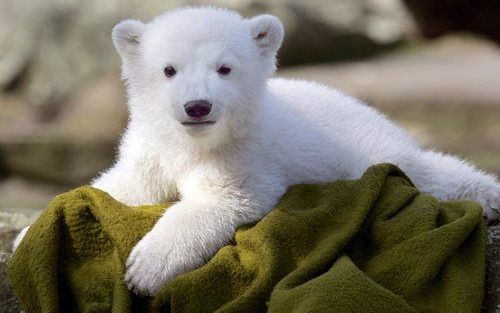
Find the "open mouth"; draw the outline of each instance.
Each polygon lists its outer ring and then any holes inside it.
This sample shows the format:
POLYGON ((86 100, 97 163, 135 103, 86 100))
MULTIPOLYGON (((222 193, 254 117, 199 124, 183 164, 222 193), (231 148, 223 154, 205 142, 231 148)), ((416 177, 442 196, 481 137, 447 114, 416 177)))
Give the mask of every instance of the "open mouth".
POLYGON ((207 125, 211 125, 215 124, 215 121, 184 121, 186 122, 181 122, 182 125, 189 126, 198 126, 207 125))

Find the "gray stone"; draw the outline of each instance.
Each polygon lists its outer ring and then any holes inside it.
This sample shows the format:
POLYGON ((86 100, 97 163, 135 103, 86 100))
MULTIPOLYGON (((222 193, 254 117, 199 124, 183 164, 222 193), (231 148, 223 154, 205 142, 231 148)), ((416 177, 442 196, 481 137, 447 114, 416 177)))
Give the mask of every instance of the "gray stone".
POLYGON ((486 280, 485 299, 484 297, 483 311, 489 313, 500 312, 500 225, 487 227, 487 259, 486 280))
MULTIPOLYGON (((19 228, 5 227, 0 227, 0 253, 8 253, 12 252, 12 244, 15 238, 15 237, 19 232, 19 228)), ((3 214, 0 214, 0 219, 3 219, 3 214)))
MULTIPOLYGON (((291 0, 266 1, 252 0, 242 1, 224 0, 210 1, 221 6, 233 8, 248 16, 264 13, 270 13, 276 15, 283 21, 285 28, 285 39, 279 55, 280 64, 287 65, 309 62, 333 61, 343 59, 349 59, 367 56, 386 50, 411 37, 415 32, 413 22, 405 8, 398 0, 338 0, 334 1, 312 0, 307 1, 291 0)), ((207 3, 202 0, 191 2, 199 4, 207 3)))
POLYGON ((87 183, 100 171, 109 166, 115 153, 114 142, 105 141, 101 142, 87 142, 63 140, 57 140, 53 138, 40 138, 28 141, 1 143, 0 147, 1 165, 11 173, 32 179, 37 179, 55 183, 70 185, 78 185, 87 183))
MULTIPOLYGON (((119 59, 112 46, 110 36, 111 29, 120 19, 133 18, 147 20, 166 10, 189 4, 208 4, 202 0, 178 1, 153 0, 146 3, 137 0, 103 1, 46 0, 42 2, 27 0, 9 0, 0 2, 0 48, 2 55, 0 62, 0 89, 6 93, 19 95, 28 103, 36 108, 42 118, 54 112, 59 104, 88 81, 118 68, 119 59)), ((257 0, 234 1, 229 0, 214 0, 210 4, 235 8, 247 16, 262 13, 273 13, 282 18, 288 31, 280 58, 283 64, 337 59, 368 55, 407 38, 413 34, 414 27, 405 8, 396 0, 377 1, 373 0, 304 1, 292 0, 265 1, 257 0)))
MULTIPOLYGON (((15 208, 15 212, 21 213, 26 211, 31 212, 33 208, 43 209, 52 198, 70 189, 70 186, 65 186, 50 184, 46 182, 35 181, 17 176, 12 176, 0 181, 0 214, 9 208, 15 208)), ((7 224, 7 226, 12 226, 12 224, 7 224)), ((23 225, 18 225, 15 227, 20 227, 23 225)))
POLYGON ((13 294, 9 282, 7 272, 7 262, 9 258, 10 254, 0 252, 0 313, 17 313, 21 312, 20 304, 19 303, 13 294))
POLYGON ((0 253, 10 253, 12 250, 12 243, 19 230, 31 224, 38 218, 42 211, 41 209, 0 209, 0 253))
POLYGON ((491 88, 493 82, 500 81, 500 48, 493 42, 469 35, 458 34, 444 37, 403 50, 376 58, 350 62, 291 67, 281 70, 279 74, 285 77, 294 77, 321 82, 347 92, 378 106, 411 106, 431 102, 433 106, 460 105, 473 105, 496 106, 500 105, 500 88, 491 88))
POLYGON ((59 111, 57 116, 48 121, 41 121, 29 114, 32 110, 10 98, 5 100, 5 106, 0 97, 0 166, 0 175, 19 176, 72 186, 88 183, 98 172, 109 166, 114 156, 116 143, 127 119, 122 85, 118 74, 109 74, 83 86, 78 92, 70 97, 59 111))
POLYGON ((15 229, 19 230, 32 223, 41 215, 42 209, 16 209, 2 208, 0 211, 0 230, 11 229, 15 229))

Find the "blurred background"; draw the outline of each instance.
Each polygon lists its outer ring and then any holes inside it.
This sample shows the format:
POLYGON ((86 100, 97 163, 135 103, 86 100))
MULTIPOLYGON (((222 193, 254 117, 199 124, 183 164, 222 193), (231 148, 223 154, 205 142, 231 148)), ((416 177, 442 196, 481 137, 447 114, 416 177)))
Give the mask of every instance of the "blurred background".
POLYGON ((485 170, 500 174, 500 2, 496 0, 280 0, 274 1, 242 0, 186 1, 152 0, 85 0, 0 0, 0 229, 16 229, 34 217, 54 195, 86 183, 113 162, 118 139, 127 119, 124 91, 120 81, 119 58, 112 46, 110 35, 112 27, 121 19, 134 18, 146 21, 165 10, 189 4, 207 4, 235 8, 247 17, 260 13, 271 13, 281 18, 286 27, 286 37, 279 55, 279 76, 316 80, 347 92, 378 108, 405 127, 426 146, 458 155, 476 163, 485 170))

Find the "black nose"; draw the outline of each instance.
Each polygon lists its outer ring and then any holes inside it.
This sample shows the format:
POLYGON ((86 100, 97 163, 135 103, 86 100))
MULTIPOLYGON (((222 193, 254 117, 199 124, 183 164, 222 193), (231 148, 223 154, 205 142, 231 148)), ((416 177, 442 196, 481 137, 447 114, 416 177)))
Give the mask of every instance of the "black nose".
POLYGON ((185 104, 184 106, 186 114, 190 117, 198 119, 202 117, 206 116, 210 113, 212 105, 211 103, 205 100, 193 100, 195 101, 190 101, 185 104))

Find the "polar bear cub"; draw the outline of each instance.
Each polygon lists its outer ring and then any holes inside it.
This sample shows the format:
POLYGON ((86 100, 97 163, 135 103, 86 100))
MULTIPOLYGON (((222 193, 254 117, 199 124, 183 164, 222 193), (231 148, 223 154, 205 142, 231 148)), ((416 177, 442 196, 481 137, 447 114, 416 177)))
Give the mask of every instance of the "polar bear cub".
POLYGON ((500 184, 495 178, 454 157, 423 149, 399 127, 374 109, 340 92, 312 82, 271 78, 276 69, 276 55, 284 36, 283 24, 274 16, 264 14, 247 20, 234 11, 209 7, 180 9, 168 12, 146 24, 133 20, 125 20, 114 27, 112 34, 113 42, 122 60, 122 71, 127 87, 130 122, 122 138, 117 163, 93 182, 95 187, 106 191, 118 200, 131 205, 151 204, 181 199, 166 211, 154 227, 134 248, 128 260, 125 278, 129 288, 139 293, 154 294, 167 281, 177 275, 200 266, 232 238, 237 226, 260 219, 271 210, 290 185, 302 183, 318 183, 341 179, 356 179, 371 165, 389 161, 401 167, 419 188, 443 200, 465 198, 479 201, 484 206, 484 215, 490 219, 496 218, 500 205, 500 184))

